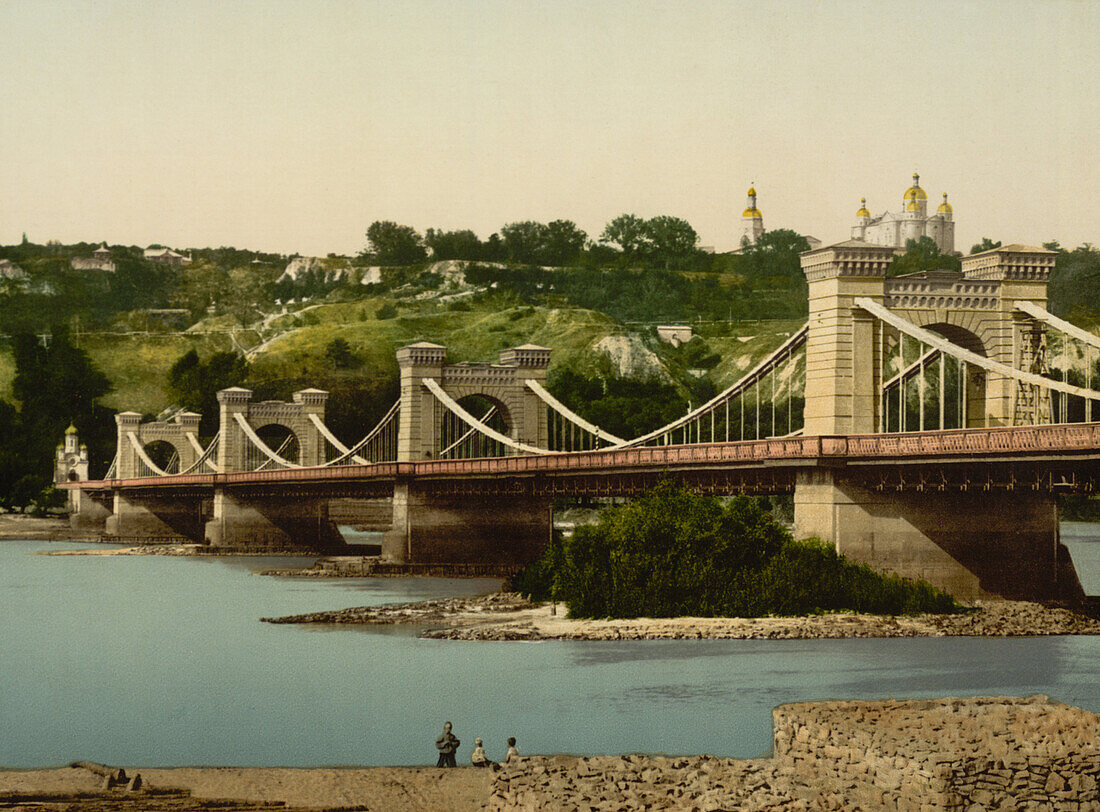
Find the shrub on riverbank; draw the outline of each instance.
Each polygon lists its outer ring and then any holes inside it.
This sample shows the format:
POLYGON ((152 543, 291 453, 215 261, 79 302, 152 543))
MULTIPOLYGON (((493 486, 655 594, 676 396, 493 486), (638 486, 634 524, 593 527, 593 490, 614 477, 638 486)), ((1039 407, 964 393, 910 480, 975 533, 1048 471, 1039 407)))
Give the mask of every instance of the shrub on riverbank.
POLYGON ((961 609, 950 596, 926 583, 878 573, 867 566, 850 562, 820 541, 797 542, 756 502, 742 496, 724 503, 718 498, 695 496, 682 487, 667 483, 629 504, 603 511, 597 524, 578 527, 572 537, 552 543, 542 556, 514 577, 513 586, 533 599, 565 601, 572 617, 761 616, 771 614, 794 615, 846 610, 880 614, 948 613, 961 609))

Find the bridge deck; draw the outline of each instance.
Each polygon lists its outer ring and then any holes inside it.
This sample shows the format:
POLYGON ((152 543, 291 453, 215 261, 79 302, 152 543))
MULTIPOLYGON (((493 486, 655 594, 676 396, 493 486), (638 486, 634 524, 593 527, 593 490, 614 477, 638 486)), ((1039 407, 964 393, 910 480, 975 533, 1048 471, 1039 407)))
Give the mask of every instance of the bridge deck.
POLYGON ((1051 462, 1100 459, 1100 423, 969 429, 891 434, 795 437, 721 443, 648 447, 524 456, 309 467, 275 470, 70 482, 61 486, 89 490, 114 490, 162 488, 193 490, 224 486, 318 485, 341 482, 392 482, 399 479, 511 478, 540 475, 555 477, 612 475, 636 472, 724 470, 729 471, 822 465, 877 466, 931 463, 965 465, 980 462, 1051 462))

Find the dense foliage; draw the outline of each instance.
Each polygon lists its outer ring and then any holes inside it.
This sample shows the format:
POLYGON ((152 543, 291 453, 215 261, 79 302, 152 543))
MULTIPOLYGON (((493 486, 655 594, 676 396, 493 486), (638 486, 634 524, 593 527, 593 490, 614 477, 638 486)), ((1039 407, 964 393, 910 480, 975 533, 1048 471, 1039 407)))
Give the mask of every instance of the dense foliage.
POLYGON ((951 254, 943 254, 933 239, 922 235, 918 240, 907 240, 905 253, 893 257, 888 268, 887 275, 893 277, 928 270, 943 269, 956 271, 961 270, 961 262, 959 258, 951 254))
POLYGON ((48 341, 26 334, 18 334, 11 340, 16 369, 12 392, 21 404, 20 410, 0 400, 0 501, 9 507, 44 506, 58 501, 51 492, 55 448, 70 423, 77 428, 81 442, 87 445, 93 464, 92 475, 102 475, 106 466, 102 461, 113 458, 115 439, 114 413, 96 402, 110 390, 110 382, 93 365, 85 353, 72 345, 65 330, 57 328, 48 341))
POLYGON ((556 541, 513 580, 516 588, 534 598, 564 601, 573 617, 763 616, 769 614, 792 615, 846 610, 884 614, 959 611, 953 598, 925 583, 877 573, 866 566, 849 562, 823 543, 797 542, 758 502, 742 496, 724 503, 717 498, 694 496, 684 488, 666 481, 644 497, 602 512, 596 525, 579 526, 571 537, 556 541))
POLYGON ((201 414, 200 434, 210 438, 218 431, 219 409, 217 394, 218 390, 241 385, 248 376, 249 366, 246 360, 237 353, 229 352, 215 353, 203 362, 193 348, 183 355, 171 368, 168 375, 168 388, 175 398, 176 404, 187 410, 201 414))

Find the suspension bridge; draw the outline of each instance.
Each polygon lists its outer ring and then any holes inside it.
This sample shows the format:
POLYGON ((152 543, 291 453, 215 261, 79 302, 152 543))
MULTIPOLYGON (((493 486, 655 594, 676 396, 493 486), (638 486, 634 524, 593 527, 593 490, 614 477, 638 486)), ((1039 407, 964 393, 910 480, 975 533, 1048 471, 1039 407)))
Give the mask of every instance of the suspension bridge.
POLYGON ((327 512, 332 499, 392 499, 392 525, 382 544, 383 558, 400 563, 523 563, 541 551, 550 536, 553 498, 565 495, 629 496, 671 474, 702 493, 794 494, 796 536, 820 536, 848 556, 885 570, 923 578, 965 599, 994 594, 1018 598, 1080 600, 1083 596, 1072 562, 1058 538, 1057 494, 1094 492, 1100 484, 1100 424, 1093 421, 1100 395, 1095 386, 1100 338, 1048 313, 1045 293, 1055 253, 1014 244, 966 257, 961 271, 932 271, 887 278, 893 249, 850 241, 806 252, 801 259, 809 290, 809 321, 719 395, 642 437, 620 438, 577 415, 544 387, 552 350, 531 344, 503 350, 497 363, 447 363, 445 347, 423 341, 399 349, 400 399, 359 441, 347 446, 324 424, 327 393, 312 388, 296 392, 290 402, 253 402, 249 389, 221 390, 218 433, 204 444, 198 436, 199 415, 184 412, 169 422, 143 422, 136 412, 119 413, 117 453, 104 479, 68 481, 75 521, 118 539, 186 540, 226 548, 338 548, 342 541, 327 512))

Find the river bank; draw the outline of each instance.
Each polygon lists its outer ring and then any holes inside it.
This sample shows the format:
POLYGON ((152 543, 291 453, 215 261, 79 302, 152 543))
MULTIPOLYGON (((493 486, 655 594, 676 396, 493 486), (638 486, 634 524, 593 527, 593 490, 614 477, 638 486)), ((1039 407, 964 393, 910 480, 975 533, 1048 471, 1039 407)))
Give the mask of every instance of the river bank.
POLYGON ((0 541, 19 540, 74 541, 73 532, 67 519, 48 517, 38 517, 15 513, 2 513, 0 517, 0 541))
POLYGON ((263 622, 281 624, 364 624, 371 625, 418 624, 425 627, 419 636, 434 639, 508 641, 565 640, 718 639, 811 639, 969 636, 990 637, 1016 637, 1058 635, 1100 635, 1100 620, 1066 610, 1028 602, 991 600, 978 602, 971 612, 953 615, 889 616, 854 614, 829 614, 794 617, 738 618, 644 618, 613 620, 569 619, 563 605, 533 604, 516 593, 499 593, 485 596, 366 607, 265 618, 263 622))
POLYGON ((777 706, 772 713, 773 745, 770 757, 745 760, 710 756, 527 756, 494 770, 417 767, 336 768, 125 768, 129 777, 141 774, 141 790, 105 789, 103 776, 80 767, 0 772, 0 805, 39 809, 162 810, 222 809, 228 812, 280 808, 425 812, 429 810, 511 812, 534 810, 727 810, 803 812, 846 809, 935 811, 974 809, 1094 810, 1100 808, 1100 715, 1040 697, 981 697, 910 700, 804 702, 777 706))

